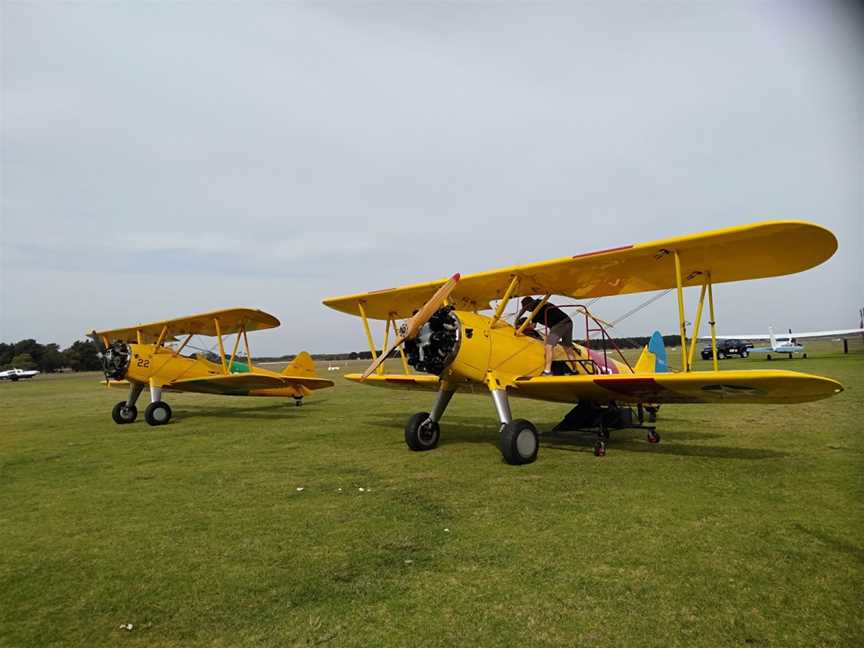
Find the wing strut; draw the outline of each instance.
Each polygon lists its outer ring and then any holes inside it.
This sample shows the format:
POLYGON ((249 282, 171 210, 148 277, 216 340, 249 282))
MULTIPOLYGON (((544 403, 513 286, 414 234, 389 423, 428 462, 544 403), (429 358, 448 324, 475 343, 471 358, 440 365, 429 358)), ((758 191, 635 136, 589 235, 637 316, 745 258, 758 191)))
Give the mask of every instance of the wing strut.
POLYGON ((244 342, 244 347, 246 352, 247 358, 247 362, 250 372, 254 372, 254 368, 252 360, 252 356, 248 339, 247 333, 244 325, 241 330, 244 342))
POLYGON ((682 275, 680 258, 677 250, 673 250, 677 295, 679 319, 679 324, 681 351, 681 357, 682 371, 685 372, 689 371, 687 353, 687 344, 685 314, 682 275))
POLYGON ((546 294, 534 309, 528 316, 519 328, 516 333, 519 335, 523 334, 524 330, 531 324, 534 319, 536 315, 540 310, 548 301, 551 297, 551 294, 546 294))
POLYGON ((362 321, 373 361, 377 359, 377 353, 375 347, 374 342, 365 309, 362 301, 357 301, 358 309, 360 312, 362 321))
POLYGON ((494 327, 501 317, 509 301, 519 284, 519 276, 514 273, 509 284, 499 302, 495 311, 494 315, 490 324, 490 328, 494 327))
POLYGON ((240 331, 236 332, 236 336, 231 355, 228 363, 229 369, 233 369, 233 365, 241 337, 240 331))
POLYGON ((213 320, 217 335, 218 344, 220 355, 220 359, 224 375, 229 373, 227 367, 225 357, 225 353, 222 336, 221 329, 218 317, 213 320))
POLYGON ((699 330, 702 316, 704 301, 708 283, 708 277, 706 277, 701 288, 693 330, 689 346, 688 361, 688 367, 692 367, 699 334, 699 330))
POLYGON ((711 274, 709 270, 706 280, 708 288, 709 306, 709 314, 710 318, 709 322, 711 333, 712 354, 714 371, 718 371, 717 339, 716 338, 715 315, 711 274))

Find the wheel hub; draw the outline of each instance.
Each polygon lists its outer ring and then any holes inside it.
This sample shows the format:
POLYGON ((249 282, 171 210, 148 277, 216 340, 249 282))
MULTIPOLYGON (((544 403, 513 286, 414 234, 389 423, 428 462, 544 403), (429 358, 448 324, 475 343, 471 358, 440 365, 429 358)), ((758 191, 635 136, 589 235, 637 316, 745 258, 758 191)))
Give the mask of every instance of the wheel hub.
POLYGON ((434 424, 431 420, 427 420, 418 428, 418 438, 423 444, 427 445, 433 442, 435 437, 434 428, 434 424))
POLYGON ((529 457, 533 455, 537 445, 537 441, 534 434, 529 430, 526 429, 521 431, 517 437, 516 442, 517 449, 520 455, 524 457, 529 457))

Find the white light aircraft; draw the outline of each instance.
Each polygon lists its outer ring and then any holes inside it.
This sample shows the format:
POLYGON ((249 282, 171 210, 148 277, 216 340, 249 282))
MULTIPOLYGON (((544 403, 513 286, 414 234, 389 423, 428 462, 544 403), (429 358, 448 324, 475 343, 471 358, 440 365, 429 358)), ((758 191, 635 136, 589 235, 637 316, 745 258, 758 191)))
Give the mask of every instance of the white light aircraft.
POLYGON ((0 380, 9 380, 14 382, 20 379, 27 379, 32 378, 41 373, 37 370, 23 370, 14 368, 12 369, 0 372, 0 380))

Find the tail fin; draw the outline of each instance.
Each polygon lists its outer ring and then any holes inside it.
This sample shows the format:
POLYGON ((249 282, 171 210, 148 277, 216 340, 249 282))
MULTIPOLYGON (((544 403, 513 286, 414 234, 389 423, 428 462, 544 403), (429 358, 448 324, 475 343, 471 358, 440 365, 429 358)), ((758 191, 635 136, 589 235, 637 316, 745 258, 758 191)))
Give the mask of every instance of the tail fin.
POLYGON ((656 359, 655 373, 666 373, 670 371, 668 366, 667 355, 662 334, 658 331, 655 330, 649 341, 648 350, 654 354, 656 359))
POLYGON ((307 352, 304 351, 299 353, 291 363, 282 371, 282 375, 316 377, 317 375, 314 362, 312 358, 307 352))
POLYGON ((777 347, 777 344, 774 332, 773 327, 769 326, 769 335, 770 345, 772 349, 777 347))
POLYGON ((662 336, 659 331, 655 331, 652 335, 647 346, 643 348, 643 350, 634 368, 635 373, 664 373, 669 372, 665 347, 662 336))

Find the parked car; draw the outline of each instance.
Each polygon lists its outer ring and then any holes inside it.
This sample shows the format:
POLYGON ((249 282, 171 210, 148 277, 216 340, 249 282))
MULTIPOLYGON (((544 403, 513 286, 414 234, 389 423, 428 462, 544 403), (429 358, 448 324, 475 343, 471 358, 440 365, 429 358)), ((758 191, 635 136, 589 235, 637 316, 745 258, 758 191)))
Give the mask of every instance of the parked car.
MULTIPOLYGON (((736 339, 728 339, 726 340, 721 340, 717 342, 717 353, 718 359, 722 359, 736 355, 742 358, 748 357, 749 353, 749 349, 753 348, 753 344, 744 342, 736 339)), ((701 355, 703 360, 708 360, 712 358, 712 348, 709 346, 701 350, 701 355)))

